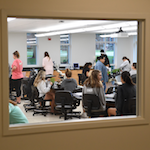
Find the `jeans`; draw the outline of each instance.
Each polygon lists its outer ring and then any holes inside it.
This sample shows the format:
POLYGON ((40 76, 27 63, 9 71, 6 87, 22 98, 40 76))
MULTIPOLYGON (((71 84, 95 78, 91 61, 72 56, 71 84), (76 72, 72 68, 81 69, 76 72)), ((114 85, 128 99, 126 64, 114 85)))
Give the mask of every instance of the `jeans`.
POLYGON ((106 83, 103 82, 104 89, 104 93, 105 93, 106 87, 106 83))

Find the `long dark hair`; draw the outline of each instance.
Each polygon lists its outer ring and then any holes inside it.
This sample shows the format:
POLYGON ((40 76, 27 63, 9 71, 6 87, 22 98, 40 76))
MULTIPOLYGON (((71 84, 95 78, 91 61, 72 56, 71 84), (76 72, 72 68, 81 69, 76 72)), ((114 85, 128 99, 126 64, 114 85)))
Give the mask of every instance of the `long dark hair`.
POLYGON ((44 57, 48 56, 50 59, 50 57, 47 51, 44 53, 44 57))
POLYGON ((94 88, 95 87, 99 88, 102 87, 102 83, 98 80, 98 74, 102 72, 99 70, 93 70, 89 78, 86 79, 83 85, 85 85, 85 86, 94 88))
POLYGON ((89 65, 93 65, 92 64, 91 62, 87 62, 87 64, 86 62, 83 68, 83 69, 88 68, 89 65))
POLYGON ((125 56, 121 59, 123 60, 126 59, 130 62, 129 63, 131 62, 130 59, 125 56))
POLYGON ((130 85, 135 85, 132 80, 129 72, 127 71, 123 71, 125 72, 122 72, 121 76, 125 83, 129 84, 130 85))

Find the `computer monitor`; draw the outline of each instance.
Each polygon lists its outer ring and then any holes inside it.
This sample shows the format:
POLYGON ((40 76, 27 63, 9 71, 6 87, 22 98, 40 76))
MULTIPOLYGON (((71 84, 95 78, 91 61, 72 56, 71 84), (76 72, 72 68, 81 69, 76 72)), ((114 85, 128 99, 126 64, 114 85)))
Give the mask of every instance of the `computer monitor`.
POLYGON ((79 69, 80 67, 79 68, 79 63, 73 63, 74 70, 75 69, 79 69))

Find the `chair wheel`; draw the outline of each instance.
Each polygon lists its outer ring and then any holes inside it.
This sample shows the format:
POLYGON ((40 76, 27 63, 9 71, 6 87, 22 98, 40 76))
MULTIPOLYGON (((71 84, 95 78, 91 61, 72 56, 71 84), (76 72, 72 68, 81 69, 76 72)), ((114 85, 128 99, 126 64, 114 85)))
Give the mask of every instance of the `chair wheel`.
POLYGON ((59 116, 59 119, 61 119, 61 116, 59 116))
POLYGON ((34 114, 33 115, 34 117, 34 114))

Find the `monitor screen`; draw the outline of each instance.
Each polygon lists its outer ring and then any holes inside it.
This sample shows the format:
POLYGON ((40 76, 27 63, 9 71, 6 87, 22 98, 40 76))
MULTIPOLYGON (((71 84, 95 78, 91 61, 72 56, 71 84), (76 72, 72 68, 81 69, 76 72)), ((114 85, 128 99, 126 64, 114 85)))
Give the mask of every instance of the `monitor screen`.
POLYGON ((79 69, 79 64, 78 63, 74 63, 73 65, 75 69, 79 69))

